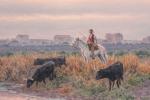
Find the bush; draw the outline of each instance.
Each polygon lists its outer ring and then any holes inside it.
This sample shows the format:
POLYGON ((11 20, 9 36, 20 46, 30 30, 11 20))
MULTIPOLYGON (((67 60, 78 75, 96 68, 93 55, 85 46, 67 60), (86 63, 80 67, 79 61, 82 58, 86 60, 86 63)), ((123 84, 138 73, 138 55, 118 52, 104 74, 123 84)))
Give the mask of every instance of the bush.
POLYGON ((143 58, 144 57, 150 57, 150 52, 148 51, 137 51, 134 53, 138 56, 143 58))
POLYGON ((95 96, 102 92, 104 92, 106 89, 107 88, 100 85, 99 87, 97 84, 93 84, 93 85, 87 87, 81 88, 80 89, 80 94, 84 96, 95 96))
POLYGON ((150 75, 140 75, 137 74, 133 75, 133 76, 129 78, 128 83, 129 84, 133 86, 135 86, 142 83, 143 82, 150 77, 150 75))
POLYGON ((69 82, 69 78, 66 76, 58 76, 57 78, 47 84, 49 85, 45 86, 49 89, 53 88, 57 88, 61 87, 61 85, 69 82))
POLYGON ((119 89, 113 89, 112 91, 108 91, 108 90, 101 93, 96 97, 102 100, 134 100, 136 99, 132 96, 132 92, 129 92, 131 91, 127 89, 123 87, 119 89))

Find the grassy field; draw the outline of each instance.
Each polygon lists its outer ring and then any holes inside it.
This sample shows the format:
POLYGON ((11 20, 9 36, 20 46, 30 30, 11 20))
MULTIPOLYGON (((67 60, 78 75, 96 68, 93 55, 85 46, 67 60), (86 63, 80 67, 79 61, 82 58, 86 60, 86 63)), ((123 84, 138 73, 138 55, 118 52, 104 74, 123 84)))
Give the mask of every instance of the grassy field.
MULTIPOLYGON (((49 90, 52 89, 56 89, 58 90, 60 94, 69 95, 74 95, 74 94, 82 96, 91 98, 98 97, 103 99, 110 100, 110 98, 114 98, 115 99, 122 98, 119 100, 134 100, 134 96, 131 95, 133 94, 129 92, 131 88, 138 85, 142 82, 150 78, 150 58, 145 58, 139 59, 136 55, 130 54, 125 54, 127 55, 119 56, 109 56, 109 59, 107 65, 103 64, 98 60, 94 60, 88 63, 84 62, 82 58, 78 55, 68 55, 66 56, 67 60, 67 66, 63 66, 60 68, 56 68, 57 77, 55 80, 51 81, 47 80, 47 84, 45 87, 42 83, 39 88, 41 89, 45 89, 49 90), (95 80, 95 75, 97 70, 104 68, 113 63, 117 61, 121 61, 124 65, 124 81, 122 86, 121 89, 114 88, 112 92, 108 92, 108 83, 106 79, 98 81, 95 80)), ((40 54, 36 53, 35 53, 23 55, 18 54, 9 56, 0 57, 0 79, 1 81, 10 80, 8 81, 23 82, 27 78, 29 70, 34 67, 36 67, 37 66, 33 66, 33 63, 36 58, 41 58, 54 57, 59 55, 61 54, 55 53, 44 53, 40 54)), ((34 90, 35 86, 33 86, 34 90)))

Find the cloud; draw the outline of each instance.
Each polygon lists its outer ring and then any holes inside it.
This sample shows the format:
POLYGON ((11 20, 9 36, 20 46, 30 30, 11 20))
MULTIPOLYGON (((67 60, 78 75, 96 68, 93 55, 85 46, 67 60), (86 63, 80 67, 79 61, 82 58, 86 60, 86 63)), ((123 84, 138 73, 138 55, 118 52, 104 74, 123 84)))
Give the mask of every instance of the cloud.
POLYGON ((68 21, 79 20, 94 20, 109 21, 118 20, 116 21, 123 20, 135 20, 135 21, 139 19, 148 19, 146 18, 150 17, 149 15, 140 15, 136 14, 138 15, 134 14, 130 15, 126 14, 104 14, 96 13, 90 14, 92 13, 88 13, 86 14, 76 15, 76 14, 60 15, 56 15, 44 14, 40 14, 24 15, 17 15, 7 16, 9 15, 5 16, 7 15, 0 16, 0 21, 24 21, 22 22, 27 21, 36 21, 41 20, 45 21, 43 20, 50 21, 58 21, 65 20, 63 21, 70 20, 68 21))
POLYGON ((150 1, 148 0, 127 0, 111 0, 113 1, 107 0, 86 0, 10 0, 2 0, 0 6, 0 14, 30 14, 37 13, 59 14, 75 14, 94 13, 105 13, 103 14, 110 13, 129 13, 127 14, 136 13, 149 13, 150 5, 150 1))
POLYGON ((41 37, 45 37, 49 36, 49 33, 55 34, 59 34, 63 33, 72 34, 72 35, 77 32, 86 33, 88 29, 89 28, 93 28, 95 29, 97 33, 96 34, 100 37, 106 35, 103 33, 112 32, 120 32, 124 33, 125 37, 128 38, 133 39, 140 38, 146 35, 149 35, 150 21, 149 22, 150 12, 149 13, 150 5, 150 1, 148 0, 0 0, 1 1, 0 6, 0 34, 5 34, 5 37, 10 36, 10 37, 16 34, 21 33, 25 33, 29 34, 34 37, 34 36, 41 37))

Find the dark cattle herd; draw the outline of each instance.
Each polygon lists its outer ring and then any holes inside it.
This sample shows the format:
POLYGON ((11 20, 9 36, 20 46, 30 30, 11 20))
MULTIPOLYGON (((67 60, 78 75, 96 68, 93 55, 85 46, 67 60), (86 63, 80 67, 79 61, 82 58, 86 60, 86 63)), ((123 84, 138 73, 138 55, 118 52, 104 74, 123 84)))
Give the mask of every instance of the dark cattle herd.
MULTIPOLYGON (((66 62, 66 58, 64 57, 57 57, 53 58, 38 58, 34 61, 34 65, 37 66, 38 66, 34 71, 30 70, 32 73, 32 75, 27 80, 27 88, 30 88, 33 84, 35 81, 37 87, 39 82, 44 82, 42 83, 46 84, 45 79, 48 78, 50 79, 48 80, 54 80, 52 79, 56 78, 56 74, 54 70, 55 70, 56 67, 61 67, 63 65, 67 66, 66 62)), ((110 91, 113 86, 114 86, 115 82, 116 82, 118 88, 119 88, 121 84, 121 80, 123 80, 123 65, 122 63, 118 61, 104 69, 100 69, 96 74, 96 80, 101 80, 99 79, 107 78, 109 81, 109 89, 110 91)))

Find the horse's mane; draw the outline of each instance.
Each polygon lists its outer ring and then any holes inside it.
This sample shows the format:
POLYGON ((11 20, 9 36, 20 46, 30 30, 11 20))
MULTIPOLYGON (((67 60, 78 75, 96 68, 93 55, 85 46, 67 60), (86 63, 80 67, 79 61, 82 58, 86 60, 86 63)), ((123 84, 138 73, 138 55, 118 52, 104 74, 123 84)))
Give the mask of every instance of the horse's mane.
POLYGON ((80 39, 78 40, 84 44, 87 44, 82 40, 80 39))
POLYGON ((80 42, 86 46, 87 46, 87 43, 84 41, 80 39, 79 40, 80 42))
POLYGON ((77 39, 81 44, 87 48, 88 46, 86 42, 78 38, 77 39))

